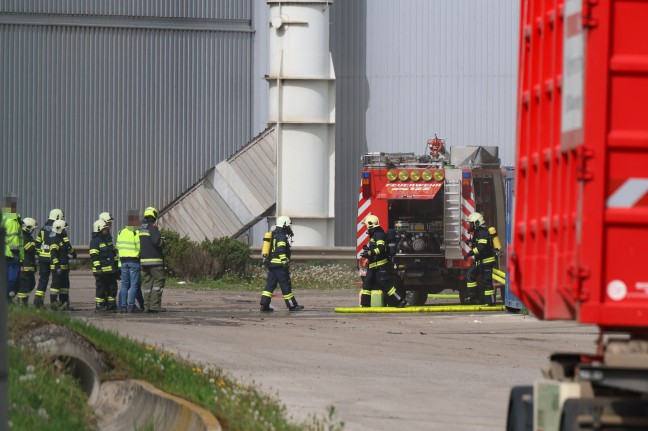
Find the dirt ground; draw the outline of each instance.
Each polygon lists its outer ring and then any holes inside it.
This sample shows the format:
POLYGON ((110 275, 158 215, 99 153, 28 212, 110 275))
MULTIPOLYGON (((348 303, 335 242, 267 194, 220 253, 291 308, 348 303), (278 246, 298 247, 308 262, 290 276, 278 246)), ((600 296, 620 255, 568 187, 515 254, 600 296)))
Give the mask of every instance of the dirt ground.
POLYGON ((89 272, 74 271, 71 280, 72 315, 86 318, 96 325, 153 345, 157 345, 196 362, 214 364, 244 382, 259 385, 265 392, 278 395, 292 417, 300 421, 312 414, 325 415, 329 406, 335 406, 338 420, 345 421, 345 430, 437 430, 452 431, 503 430, 505 426, 509 390, 514 385, 529 384, 538 377, 552 352, 595 352, 596 328, 568 322, 542 322, 532 317, 501 312, 472 313, 346 314, 334 313, 334 307, 355 307, 358 302, 358 291, 295 291, 296 299, 306 307, 302 312, 289 313, 280 297, 272 300, 278 311, 268 314, 259 312, 260 286, 259 293, 219 292, 198 292, 180 288, 167 288, 163 295, 163 305, 168 311, 158 314, 94 314, 94 279, 89 272))

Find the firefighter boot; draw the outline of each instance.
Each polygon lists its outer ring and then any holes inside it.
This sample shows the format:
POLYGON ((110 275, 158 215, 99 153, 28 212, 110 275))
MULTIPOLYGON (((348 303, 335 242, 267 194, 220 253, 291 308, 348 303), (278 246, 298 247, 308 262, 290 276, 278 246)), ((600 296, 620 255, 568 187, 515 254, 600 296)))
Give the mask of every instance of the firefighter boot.
POLYGON ((43 308, 43 296, 39 295, 37 295, 34 297, 34 301, 33 303, 36 308, 43 308))
POLYGON ((28 297, 22 297, 18 299, 18 303, 19 305, 24 307, 28 307, 28 297))
POLYGON ((406 299, 401 297, 397 292, 395 287, 391 287, 393 288, 388 291, 388 296, 396 308, 404 308, 407 304, 407 303, 406 299))
POLYGON ((106 304, 105 306, 103 302, 98 302, 94 303, 96 304, 95 312, 98 313, 102 313, 106 311, 106 304))
POLYGON ((363 289, 361 292, 360 301, 360 306, 363 307, 371 307, 371 292, 372 291, 363 289))
POLYGON ((270 292, 264 291, 260 302, 260 311, 265 312, 273 312, 274 310, 270 305, 271 300, 271 296, 268 296, 265 294, 270 292))
POLYGON ((50 294, 50 308, 53 312, 54 311, 58 310, 58 304, 59 306, 58 299, 58 293, 56 294, 50 294))
POLYGON ((299 305, 294 297, 285 301, 289 311, 298 311, 304 309, 304 305, 299 305))
POLYGON ((106 311, 116 311, 117 309, 116 301, 114 300, 108 300, 107 303, 106 307, 106 311))

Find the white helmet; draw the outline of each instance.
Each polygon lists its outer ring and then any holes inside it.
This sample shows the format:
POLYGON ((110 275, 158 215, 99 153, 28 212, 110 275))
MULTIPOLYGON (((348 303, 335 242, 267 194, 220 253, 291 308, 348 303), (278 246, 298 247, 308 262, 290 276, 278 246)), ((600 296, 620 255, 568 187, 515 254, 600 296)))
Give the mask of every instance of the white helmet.
POLYGON ((51 220, 64 220, 64 212, 60 209, 52 209, 49 214, 49 217, 47 217, 51 220))
POLYGON ((292 224, 290 217, 286 216, 281 216, 277 218, 276 222, 276 226, 280 228, 286 228, 291 226, 292 224))
POLYGON ((52 226, 52 231, 60 235, 67 226, 67 224, 65 220, 55 220, 52 226))
POLYGON ((22 228, 25 232, 30 233, 39 226, 36 220, 30 217, 28 217, 22 220, 22 228))
POLYGON ((99 215, 99 219, 103 220, 107 223, 110 223, 115 220, 114 219, 112 215, 108 212, 103 212, 99 215))
POLYGON ((377 216, 373 215, 368 215, 365 219, 364 223, 367 229, 372 229, 376 227, 379 227, 379 219, 377 216))
POLYGON ((101 219, 99 219, 95 221, 93 225, 93 231, 94 233, 98 233, 102 231, 103 229, 107 227, 107 222, 101 219))
POLYGON ((484 218, 483 218, 482 214, 478 213, 479 212, 474 212, 469 215, 467 221, 470 223, 474 223, 474 227, 476 228, 485 224, 484 218))

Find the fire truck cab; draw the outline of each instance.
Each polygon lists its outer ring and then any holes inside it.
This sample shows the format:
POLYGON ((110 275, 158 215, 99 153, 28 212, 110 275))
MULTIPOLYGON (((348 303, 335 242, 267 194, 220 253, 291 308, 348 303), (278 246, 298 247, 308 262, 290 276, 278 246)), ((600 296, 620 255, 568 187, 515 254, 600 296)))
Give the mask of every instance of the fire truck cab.
MULTIPOLYGON (((451 147, 447 160, 443 140, 435 138, 428 141, 429 154, 418 156, 411 153, 369 153, 363 156, 357 225, 357 257, 360 276, 366 275, 366 260, 360 257, 362 249, 369 239, 363 221, 370 214, 376 215, 387 234, 391 261, 391 276, 399 292, 406 293, 409 305, 424 305, 430 293, 439 293, 447 289, 457 290, 462 304, 465 297, 465 274, 471 263, 463 258, 469 250, 467 216, 474 211, 482 213, 487 224, 503 234, 505 230, 505 174, 500 165, 497 147, 472 146, 468 147, 451 147)), ((505 264, 506 260, 502 255, 500 263, 505 264)))

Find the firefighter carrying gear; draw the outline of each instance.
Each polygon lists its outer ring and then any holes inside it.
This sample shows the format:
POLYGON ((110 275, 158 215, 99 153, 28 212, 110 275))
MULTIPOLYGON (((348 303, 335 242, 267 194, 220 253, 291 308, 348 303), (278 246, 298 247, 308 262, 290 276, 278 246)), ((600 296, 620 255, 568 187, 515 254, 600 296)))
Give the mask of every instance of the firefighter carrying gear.
POLYGON ((472 256, 475 258, 474 263, 468 271, 466 275, 467 296, 466 303, 495 305, 495 293, 493 283, 493 268, 496 263, 496 253, 493 244, 493 238, 485 224, 483 217, 480 213, 475 212, 469 215, 468 220, 470 226, 469 231, 472 235, 469 243, 472 248, 463 258, 468 259, 472 256), (478 284, 477 280, 480 275, 482 292, 478 292, 478 284), (483 300, 480 298, 483 294, 483 300))
MULTIPOLYGON (((52 231, 52 226, 55 221, 64 220, 64 212, 60 209, 51 209, 48 219, 40 230, 35 240, 36 250, 38 255, 39 265, 39 278, 38 285, 34 300, 34 305, 40 308, 43 304, 43 298, 45 294, 50 277, 51 269, 51 265, 50 246, 47 239, 52 231)), ((72 256, 72 258, 76 258, 77 254, 70 242, 67 232, 63 232, 63 241, 68 251, 72 256)), ((52 279, 52 284, 55 282, 52 279)))
POLYGON ((291 253, 289 238, 293 236, 291 228, 292 223, 289 217, 285 216, 281 216, 277 218, 277 226, 272 232, 271 245, 268 258, 269 259, 267 280, 261 297, 260 304, 262 312, 270 312, 274 310, 270 305, 273 293, 279 283, 287 307, 289 311, 298 311, 305 308, 297 302, 292 291, 292 286, 289 269, 289 265, 291 253))
POLYGON ((389 255, 387 245, 387 237, 385 232, 380 226, 378 217, 374 215, 370 215, 366 217, 365 222, 370 238, 368 242, 363 248, 362 256, 367 258, 369 262, 366 275, 363 280, 363 285, 361 293, 361 307, 371 307, 371 291, 379 287, 387 297, 388 302, 399 308, 406 307, 407 301, 397 291, 395 287, 390 283, 388 275, 389 259, 389 255))

